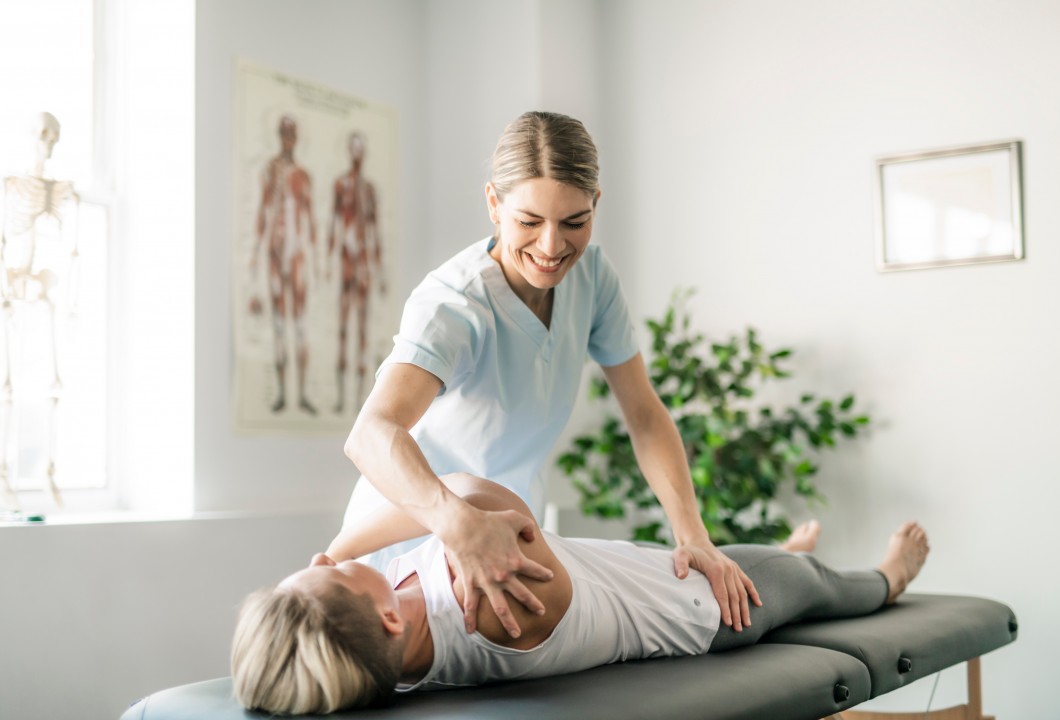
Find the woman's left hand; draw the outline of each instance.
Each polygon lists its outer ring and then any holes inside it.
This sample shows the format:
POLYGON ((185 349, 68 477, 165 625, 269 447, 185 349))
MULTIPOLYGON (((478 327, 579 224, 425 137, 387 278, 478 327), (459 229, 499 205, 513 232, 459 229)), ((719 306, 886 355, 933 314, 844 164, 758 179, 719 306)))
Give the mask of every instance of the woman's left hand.
POLYGON ((749 598, 758 606, 763 605, 752 581, 735 562, 723 554, 711 542, 700 540, 679 545, 673 552, 674 570, 677 577, 684 580, 691 569, 697 570, 707 577, 720 606, 722 622, 739 633, 746 626, 750 626, 749 598))

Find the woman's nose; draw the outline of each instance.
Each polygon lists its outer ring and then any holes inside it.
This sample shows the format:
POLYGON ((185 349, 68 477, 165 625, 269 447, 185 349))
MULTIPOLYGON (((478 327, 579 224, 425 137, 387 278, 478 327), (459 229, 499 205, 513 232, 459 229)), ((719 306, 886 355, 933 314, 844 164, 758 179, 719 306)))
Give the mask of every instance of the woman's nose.
POLYGON ((557 255, 563 249, 564 245, 558 225, 546 222, 539 237, 538 246, 542 252, 546 254, 550 257, 557 255))
POLYGON ((312 558, 309 567, 321 566, 332 566, 336 564, 334 560, 324 553, 316 553, 312 558))

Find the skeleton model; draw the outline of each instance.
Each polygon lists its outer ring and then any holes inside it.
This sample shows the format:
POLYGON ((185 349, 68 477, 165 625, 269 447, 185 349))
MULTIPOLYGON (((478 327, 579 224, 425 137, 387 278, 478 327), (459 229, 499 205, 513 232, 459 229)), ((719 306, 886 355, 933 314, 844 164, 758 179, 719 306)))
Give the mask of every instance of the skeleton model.
POLYGON ((36 163, 32 174, 4 177, 3 214, 0 218, 0 294, 3 308, 4 372, 0 401, 0 487, 8 504, 17 509, 20 504, 11 484, 12 472, 18 472, 19 450, 17 440, 19 406, 16 388, 25 361, 18 361, 23 351, 32 352, 31 362, 50 363, 51 382, 41 400, 47 404, 47 485, 57 505, 62 505, 55 479, 56 430, 58 405, 62 394, 56 324, 56 298, 63 289, 73 298, 78 251, 76 235, 76 217, 80 200, 71 182, 54 180, 45 174, 45 165, 60 137, 60 124, 50 113, 40 113, 35 126, 36 163), (34 309, 43 306, 48 314, 47 348, 24 347, 27 336, 22 320, 34 309), (74 226, 69 251, 64 248, 63 223, 66 212, 73 207, 74 226), (16 436, 15 450, 10 449, 12 433, 16 436), (69 271, 64 289, 62 285, 64 270, 69 271))

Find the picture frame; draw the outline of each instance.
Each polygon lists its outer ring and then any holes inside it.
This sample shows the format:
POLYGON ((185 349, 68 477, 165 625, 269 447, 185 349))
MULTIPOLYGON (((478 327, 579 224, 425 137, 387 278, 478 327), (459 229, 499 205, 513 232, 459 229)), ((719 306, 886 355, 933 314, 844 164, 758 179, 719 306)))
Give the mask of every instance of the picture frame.
POLYGON ((875 169, 876 199, 876 259, 878 271, 884 272, 1020 260, 1024 257, 1022 197, 1022 140, 1003 141, 889 155, 877 158, 875 169))

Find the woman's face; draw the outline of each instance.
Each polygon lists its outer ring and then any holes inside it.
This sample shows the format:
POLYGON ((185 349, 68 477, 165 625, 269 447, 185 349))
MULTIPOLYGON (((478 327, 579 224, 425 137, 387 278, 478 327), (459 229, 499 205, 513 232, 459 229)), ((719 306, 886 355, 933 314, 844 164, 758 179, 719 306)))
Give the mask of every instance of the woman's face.
POLYGON ((499 240, 491 255, 500 262, 506 277, 516 293, 525 299, 524 293, 534 294, 534 290, 546 291, 558 285, 584 252, 590 242, 596 202, 600 192, 594 197, 577 188, 549 178, 535 178, 521 181, 501 200, 490 182, 486 187, 487 203, 491 218, 499 230, 499 240))
POLYGON ((357 595, 368 595, 379 609, 397 608, 399 604, 394 590, 382 574, 370 566, 350 560, 337 563, 324 553, 317 553, 312 559, 308 567, 289 576, 281 582, 280 586, 290 586, 311 591, 325 584, 339 583, 357 595))

